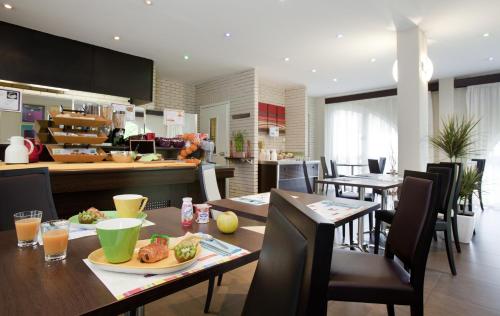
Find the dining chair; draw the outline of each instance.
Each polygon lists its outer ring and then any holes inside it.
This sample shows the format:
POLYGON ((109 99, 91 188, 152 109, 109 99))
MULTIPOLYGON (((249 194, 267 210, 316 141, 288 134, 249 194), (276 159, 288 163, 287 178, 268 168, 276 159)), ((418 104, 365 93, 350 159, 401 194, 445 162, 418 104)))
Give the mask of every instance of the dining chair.
POLYGON ((307 164, 305 160, 304 160, 302 165, 303 169, 304 178, 305 182, 305 190, 303 190, 307 193, 312 194, 314 193, 315 180, 315 177, 313 177, 313 183, 311 184, 310 178, 309 176, 307 164))
MULTIPOLYGON (((439 193, 436 204, 436 207, 438 214, 443 214, 436 220, 435 232, 442 231, 444 232, 447 255, 450 268, 453 275, 456 275, 456 270, 454 261, 453 248, 451 239, 452 227, 451 223, 452 209, 452 192, 454 192, 454 168, 448 166, 444 166, 440 164, 427 164, 427 172, 439 175, 440 185, 439 193)), ((392 224, 396 211, 392 210, 381 210, 376 212, 375 216, 376 220, 375 227, 375 232, 374 253, 378 255, 380 240, 380 229, 382 222, 389 224, 392 224)), ((412 176, 412 172, 407 172, 404 176, 412 176)))
POLYGON ((423 315, 423 289, 426 265, 437 214, 434 205, 436 197, 439 193, 439 178, 438 174, 418 173, 418 178, 409 175, 404 179, 399 207, 394 217, 392 226, 388 236, 384 256, 366 253, 340 250, 334 250, 332 255, 331 270, 328 294, 328 300, 386 304, 388 315, 395 315, 394 305, 410 305, 411 315, 423 315))
POLYGON ((14 228, 14 223, 13 214, 17 212, 33 210, 39 210, 43 212, 42 221, 52 220, 58 218, 52 194, 50 179, 48 168, 25 168, 27 169, 8 170, 0 171, 0 190, 2 198, 0 205, 0 231, 9 230, 14 228))
POLYGON ((380 157, 379 160, 380 173, 383 174, 385 169, 386 161, 386 157, 380 157))
POLYGON ((374 159, 368 159, 368 162, 369 172, 375 174, 380 174, 382 173, 381 168, 379 161, 380 160, 374 159))
MULTIPOLYGON (((480 203, 481 210, 484 211, 484 209, 482 197, 482 180, 485 168, 486 160, 487 159, 472 159, 472 161, 476 162, 476 166, 478 174, 479 174, 479 181, 476 187, 475 191, 477 191, 477 195, 479 199, 480 203)), ((468 198, 469 200, 469 212, 472 212, 472 194, 470 194, 468 198)))
POLYGON ((276 189, 271 189, 269 211, 263 243, 256 269, 244 306, 242 314, 246 316, 261 315, 326 315, 327 307, 327 301, 326 297, 330 270, 330 260, 332 253, 335 226, 331 223, 283 191, 276 189))
MULTIPOLYGON (((323 179, 326 179, 333 178, 332 173, 329 172, 328 167, 325 156, 321 156, 320 158, 321 166, 322 171, 323 179)), ((326 188, 326 194, 328 194, 328 192, 329 184, 323 184, 322 187, 323 191, 325 191, 325 186, 326 188)))
MULTIPOLYGON (((198 175, 201 188, 201 196, 203 201, 213 201, 221 199, 221 195, 218 187, 215 170, 215 164, 207 163, 205 164, 200 164, 198 171, 198 175)), ((207 294, 204 310, 205 314, 209 312, 212 297, 215 284, 215 277, 212 276, 209 278, 207 294)), ((223 274, 218 274, 217 286, 221 285, 223 274)), ((221 211, 213 210, 210 213, 216 216, 221 211)))
POLYGON ((454 189, 452 208, 453 210, 451 219, 452 223, 453 238, 455 243, 455 247, 458 253, 461 253, 461 248, 459 240, 458 225, 457 221, 459 208, 458 203, 460 193, 461 189, 464 170, 464 164, 457 162, 441 162, 438 164, 448 166, 452 166, 456 169, 455 172, 455 191, 454 189))

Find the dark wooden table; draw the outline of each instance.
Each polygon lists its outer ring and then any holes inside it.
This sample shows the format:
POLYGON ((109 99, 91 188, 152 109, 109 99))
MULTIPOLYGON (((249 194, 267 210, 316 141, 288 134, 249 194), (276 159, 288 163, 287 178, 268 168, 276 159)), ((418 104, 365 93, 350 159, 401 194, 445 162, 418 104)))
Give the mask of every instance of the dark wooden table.
MULTIPOLYGON (((64 261, 47 264, 44 260, 43 246, 36 249, 18 249, 15 230, 0 232, 0 290, 0 315, 70 315, 89 314, 112 315, 122 313, 207 280, 211 277, 242 266, 258 259, 264 235, 245 229, 239 229, 233 234, 226 235, 219 232, 214 222, 199 225, 194 223, 192 228, 184 230, 180 223, 180 210, 175 207, 148 211, 148 219, 157 225, 142 228, 140 239, 148 238, 154 233, 164 233, 173 236, 181 236, 188 231, 208 233, 217 238, 250 251, 250 253, 241 257, 148 289, 131 297, 118 301, 113 296, 82 260, 91 252, 100 247, 97 237, 93 236, 70 240, 68 248, 68 258, 64 261)), ((261 223, 240 217, 240 226, 250 226, 261 225, 261 223)))
MULTIPOLYGON (((286 191, 288 193, 293 196, 296 196, 298 201, 306 205, 322 201, 327 199, 334 201, 357 208, 361 206, 364 208, 357 213, 347 217, 334 223, 337 227, 341 226, 359 217, 361 217, 369 213, 378 209, 380 205, 374 202, 363 201, 341 198, 330 197, 323 195, 286 191)), ((239 216, 264 222, 267 220, 269 204, 257 206, 228 199, 222 199, 215 201, 211 201, 207 202, 215 209, 223 211, 230 210, 234 211, 239 216)))

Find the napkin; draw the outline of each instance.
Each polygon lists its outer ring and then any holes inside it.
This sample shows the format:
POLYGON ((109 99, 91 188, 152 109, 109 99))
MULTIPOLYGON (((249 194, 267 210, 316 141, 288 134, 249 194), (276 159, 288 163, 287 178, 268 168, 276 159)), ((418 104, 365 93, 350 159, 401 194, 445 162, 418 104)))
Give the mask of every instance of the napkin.
POLYGON ((224 256, 228 256, 237 252, 241 250, 242 249, 238 247, 222 241, 217 239, 207 240, 206 238, 205 240, 201 240, 200 243, 205 249, 212 251, 216 253, 224 256))

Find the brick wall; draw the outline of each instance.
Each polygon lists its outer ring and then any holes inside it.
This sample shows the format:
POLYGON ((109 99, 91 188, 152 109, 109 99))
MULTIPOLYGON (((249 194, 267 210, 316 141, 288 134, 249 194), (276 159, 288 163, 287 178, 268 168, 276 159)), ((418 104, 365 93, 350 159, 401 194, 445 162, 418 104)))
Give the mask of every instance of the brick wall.
POLYGON ((286 150, 292 152, 302 152, 307 157, 309 153, 308 148, 308 115, 306 89, 304 86, 299 88, 285 90, 286 123, 286 150))
MULTIPOLYGON (((257 97, 258 93, 257 76, 255 68, 247 71, 225 76, 219 77, 209 81, 197 84, 195 87, 195 103, 196 107, 229 101, 230 105, 230 119, 229 134, 230 138, 234 132, 239 130, 244 131, 246 138, 250 140, 254 157, 257 157, 257 97), (250 113, 250 118, 232 120, 232 115, 250 113)), ((235 168, 235 177, 229 180, 229 196, 239 196, 257 193, 257 165, 239 162, 230 162, 235 168)))
POLYGON ((168 108, 171 109, 181 109, 188 113, 198 113, 200 108, 195 105, 195 86, 192 84, 188 84, 180 82, 157 78, 155 85, 155 94, 154 107, 158 109, 168 108))
MULTIPOLYGON (((275 84, 262 82, 259 81, 258 88, 258 101, 260 102, 272 104, 277 105, 285 105, 285 88, 281 86, 275 84)), ((268 132, 259 131, 259 141, 264 141, 264 148, 269 149, 275 149, 279 152, 281 151, 285 151, 285 139, 286 135, 281 135, 281 133, 279 137, 270 137, 268 132)))
POLYGON ((316 117, 316 110, 315 99, 311 97, 307 97, 307 104, 308 126, 308 157, 311 159, 319 159, 319 157, 316 157, 315 151, 316 145, 316 133, 317 127, 315 123, 314 124, 316 117))

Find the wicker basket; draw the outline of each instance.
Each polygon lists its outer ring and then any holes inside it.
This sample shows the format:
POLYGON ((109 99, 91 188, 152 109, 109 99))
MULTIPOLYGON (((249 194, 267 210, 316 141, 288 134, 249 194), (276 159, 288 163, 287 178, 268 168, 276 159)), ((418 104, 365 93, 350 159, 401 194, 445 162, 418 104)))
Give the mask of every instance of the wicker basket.
POLYGON ((61 116, 66 114, 59 114, 53 118, 54 124, 57 125, 73 126, 90 127, 100 127, 104 126, 111 125, 111 121, 105 119, 99 116, 93 115, 83 115, 69 114, 69 116, 61 116))
MULTIPOLYGON (((58 136, 54 134, 57 132, 63 132, 63 129, 57 128, 49 128, 50 133, 57 143, 62 144, 101 144, 107 140, 107 136, 102 132, 98 134, 97 137, 79 136, 58 136)), ((85 133, 81 131, 75 130, 67 130, 70 132, 76 133, 80 135, 91 134, 96 135, 95 133, 85 133)))
POLYGON ((69 163, 84 163, 99 162, 104 160, 108 155, 100 148, 96 148, 98 153, 97 155, 81 154, 60 155, 56 155, 51 152, 55 148, 63 148, 63 146, 55 145, 46 145, 47 148, 54 161, 58 162, 69 163))

